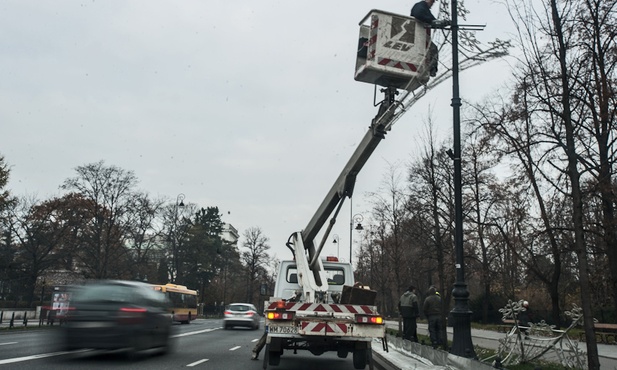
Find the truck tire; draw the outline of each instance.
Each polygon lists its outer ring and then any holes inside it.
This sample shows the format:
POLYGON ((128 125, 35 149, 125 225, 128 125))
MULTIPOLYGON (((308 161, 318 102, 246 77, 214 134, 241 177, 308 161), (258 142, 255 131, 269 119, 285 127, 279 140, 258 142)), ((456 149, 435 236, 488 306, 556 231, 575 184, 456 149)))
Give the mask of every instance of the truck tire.
POLYGON ((339 349, 337 352, 337 357, 340 358, 347 358, 349 353, 347 349, 339 349))
POLYGON ((270 347, 270 343, 265 346, 263 369, 266 369, 268 364, 269 365, 274 366, 278 366, 280 363, 281 350, 271 350, 270 347))
POLYGON ((270 351, 268 354, 269 358, 269 362, 268 360, 269 365, 276 366, 278 366, 280 363, 280 359, 281 355, 280 351, 270 351))
POLYGON ((363 348, 365 349, 355 349, 353 353, 353 364, 355 369, 363 369, 366 367, 367 361, 367 349, 363 348))

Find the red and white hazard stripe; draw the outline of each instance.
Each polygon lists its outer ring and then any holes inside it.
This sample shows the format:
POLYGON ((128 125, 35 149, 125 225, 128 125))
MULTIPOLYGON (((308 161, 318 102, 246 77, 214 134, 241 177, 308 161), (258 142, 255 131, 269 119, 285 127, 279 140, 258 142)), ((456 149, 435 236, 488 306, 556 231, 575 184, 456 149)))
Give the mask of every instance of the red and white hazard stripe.
POLYGON ((368 42, 367 55, 367 60, 373 60, 375 56, 376 52, 377 33, 379 24, 379 17, 373 14, 371 22, 370 33, 368 42))
POLYGON ((378 58, 378 64, 380 65, 387 66, 395 68, 400 69, 416 72, 418 68, 415 64, 403 62, 398 61, 387 58, 378 58))
POLYGON ((303 335, 309 334, 336 335, 343 335, 347 334, 348 328, 346 324, 338 323, 314 322, 308 322, 302 321, 301 326, 299 333, 303 335))
MULTIPOLYGON (((322 313, 326 312, 331 313, 366 314, 372 314, 376 312, 375 306, 361 305, 335 304, 309 303, 302 303, 286 302, 284 308, 285 311, 299 311, 318 312, 322 313)), ((277 307, 277 302, 271 302, 268 306, 267 310, 272 310, 281 309, 281 307, 277 307)))

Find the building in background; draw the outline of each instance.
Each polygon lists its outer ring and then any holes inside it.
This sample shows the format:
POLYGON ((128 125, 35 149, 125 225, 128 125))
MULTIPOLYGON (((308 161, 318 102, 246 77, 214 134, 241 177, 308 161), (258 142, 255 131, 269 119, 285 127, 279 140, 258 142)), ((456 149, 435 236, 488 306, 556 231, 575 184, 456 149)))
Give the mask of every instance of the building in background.
POLYGON ((222 240, 229 243, 232 245, 236 245, 238 241, 239 237, 239 234, 237 229, 232 225, 228 223, 224 223, 223 228, 223 229, 220 236, 221 236, 222 240))

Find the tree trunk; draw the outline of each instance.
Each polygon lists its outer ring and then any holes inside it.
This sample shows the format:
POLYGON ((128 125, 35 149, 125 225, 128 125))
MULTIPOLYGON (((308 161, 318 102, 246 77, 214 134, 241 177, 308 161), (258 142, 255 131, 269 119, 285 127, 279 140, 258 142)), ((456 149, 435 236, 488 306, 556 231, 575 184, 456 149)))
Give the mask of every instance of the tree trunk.
POLYGON ((573 221, 576 253, 578 258, 581 300, 587 349, 588 370, 599 370, 600 366, 597 345, 593 325, 593 314, 591 304, 591 300, 588 267, 588 260, 584 236, 583 203, 580 185, 580 174, 577 167, 578 161, 576 150, 574 127, 570 105, 570 99, 569 76, 566 57, 568 48, 565 43, 563 32, 563 26, 557 6, 556 0, 551 0, 552 20, 558 44, 558 56, 560 65, 562 92, 561 98, 562 116, 566 137, 566 151, 568 162, 567 174, 570 180, 572 189, 572 199, 573 221))

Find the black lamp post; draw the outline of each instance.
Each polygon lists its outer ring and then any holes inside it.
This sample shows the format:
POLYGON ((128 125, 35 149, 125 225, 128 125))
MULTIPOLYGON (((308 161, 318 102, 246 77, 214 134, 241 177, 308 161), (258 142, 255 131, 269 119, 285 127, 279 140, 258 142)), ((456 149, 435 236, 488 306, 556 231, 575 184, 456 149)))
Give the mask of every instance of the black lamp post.
POLYGON ((334 234, 333 237, 333 243, 336 244, 337 250, 337 258, 340 258, 339 250, 340 246, 340 240, 338 234, 334 234))
POLYGON ((453 339, 451 353, 463 357, 472 358, 476 357, 473 346, 471 334, 471 312, 469 308, 469 293, 465 280, 464 257, 462 199, 462 176, 461 153, 460 122, 460 111, 461 101, 459 93, 459 74, 458 39, 457 0, 452 0, 451 5, 452 55, 453 94, 451 106, 453 107, 453 137, 454 150, 452 154, 454 165, 455 221, 456 278, 453 290, 454 307, 451 313, 454 320, 453 327, 453 339))

